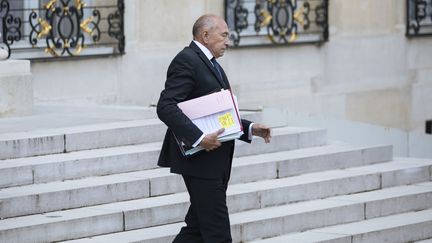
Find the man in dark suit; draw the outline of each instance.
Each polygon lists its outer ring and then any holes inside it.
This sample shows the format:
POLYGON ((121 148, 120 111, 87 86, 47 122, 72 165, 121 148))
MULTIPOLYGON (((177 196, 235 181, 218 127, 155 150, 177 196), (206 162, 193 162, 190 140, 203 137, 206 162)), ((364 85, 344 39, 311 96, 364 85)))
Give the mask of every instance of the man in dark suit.
MULTIPOLYGON (((165 88, 161 93, 157 108, 157 113, 159 117, 168 127, 162 147, 158 165, 171 168, 171 172, 182 175, 189 194, 191 203, 185 219, 186 225, 175 238, 174 243, 196 243, 200 242, 213 243, 232 242, 228 212, 226 204, 226 191, 230 175, 234 149, 234 141, 220 142, 216 139, 223 131, 223 129, 210 134, 205 134, 186 117, 176 104, 180 102, 203 96, 222 89, 229 89, 230 85, 224 71, 215 60, 222 56, 229 45, 229 34, 227 25, 223 19, 215 15, 208 14, 200 17, 193 26, 193 41, 179 53, 175 57, 168 68, 165 88), (183 156, 173 134, 181 141, 188 146, 201 146, 205 149, 190 157, 183 156)), ((242 124, 244 132, 240 139, 250 143, 253 135, 260 136, 268 143, 271 137, 269 128, 260 124, 255 124, 242 118, 242 124)))

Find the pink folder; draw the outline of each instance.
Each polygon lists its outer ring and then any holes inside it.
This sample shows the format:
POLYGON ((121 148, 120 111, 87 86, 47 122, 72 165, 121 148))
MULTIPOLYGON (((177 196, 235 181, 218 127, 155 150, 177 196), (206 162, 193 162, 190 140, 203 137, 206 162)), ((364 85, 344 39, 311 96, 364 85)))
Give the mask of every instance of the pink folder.
POLYGON ((178 103, 178 106, 188 118, 192 120, 198 118, 234 108, 235 107, 232 95, 230 90, 222 90, 222 91, 203 96, 201 97, 178 103))
MULTIPOLYGON (((213 132, 213 130, 209 131, 209 129, 217 129, 221 128, 217 125, 217 128, 213 127, 217 124, 218 113, 227 111, 232 114, 234 120, 236 120, 236 125, 226 130, 218 136, 218 140, 222 142, 232 140, 240 137, 243 133, 243 129, 236 103, 230 90, 221 90, 221 91, 186 101, 178 103, 178 106, 187 117, 200 129, 205 133, 213 132), (211 122, 216 118, 216 123, 211 122), (210 122, 207 124, 208 120, 209 118, 210 122)), ((190 156, 204 149, 200 146, 194 147, 188 147, 176 137, 177 142, 184 156, 190 156)))

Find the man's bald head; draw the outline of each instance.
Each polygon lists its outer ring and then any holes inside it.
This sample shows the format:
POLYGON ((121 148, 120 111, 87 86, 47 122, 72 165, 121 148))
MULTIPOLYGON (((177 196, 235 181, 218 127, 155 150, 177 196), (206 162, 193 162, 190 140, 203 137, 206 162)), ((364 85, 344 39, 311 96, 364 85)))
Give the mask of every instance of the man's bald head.
POLYGON ((215 27, 216 23, 217 20, 222 19, 218 16, 213 14, 207 14, 203 15, 197 19, 193 26, 192 33, 195 40, 199 35, 201 33, 205 30, 209 31, 215 27))
POLYGON ((192 30, 193 34, 193 39, 199 42, 207 48, 212 54, 216 58, 221 57, 229 46, 230 42, 229 37, 229 31, 226 22, 220 17, 216 15, 212 14, 207 14, 198 18, 195 23, 192 30))

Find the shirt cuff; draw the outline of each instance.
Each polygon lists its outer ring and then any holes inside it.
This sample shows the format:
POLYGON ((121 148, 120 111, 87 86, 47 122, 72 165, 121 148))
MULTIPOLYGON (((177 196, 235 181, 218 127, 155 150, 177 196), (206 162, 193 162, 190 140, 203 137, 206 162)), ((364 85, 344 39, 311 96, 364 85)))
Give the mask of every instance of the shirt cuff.
POLYGON ((205 136, 204 132, 201 137, 191 146, 194 147, 198 146, 205 136))
POLYGON ((252 127, 254 123, 251 123, 249 126, 249 130, 247 131, 249 131, 248 135, 248 139, 251 140, 252 140, 253 136, 252 131, 252 127))

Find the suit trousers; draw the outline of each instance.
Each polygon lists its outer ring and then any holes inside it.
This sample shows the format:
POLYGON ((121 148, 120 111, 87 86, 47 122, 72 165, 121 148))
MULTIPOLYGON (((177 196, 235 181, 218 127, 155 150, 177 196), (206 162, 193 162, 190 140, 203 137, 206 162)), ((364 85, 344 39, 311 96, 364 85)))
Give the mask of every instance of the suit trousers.
POLYGON ((224 178, 216 179, 207 179, 183 175, 184 180, 190 197, 190 206, 185 218, 186 226, 182 228, 180 232, 173 241, 173 243, 231 243, 232 241, 230 229, 230 225, 228 211, 226 203, 226 193, 229 177, 229 171, 224 178))

